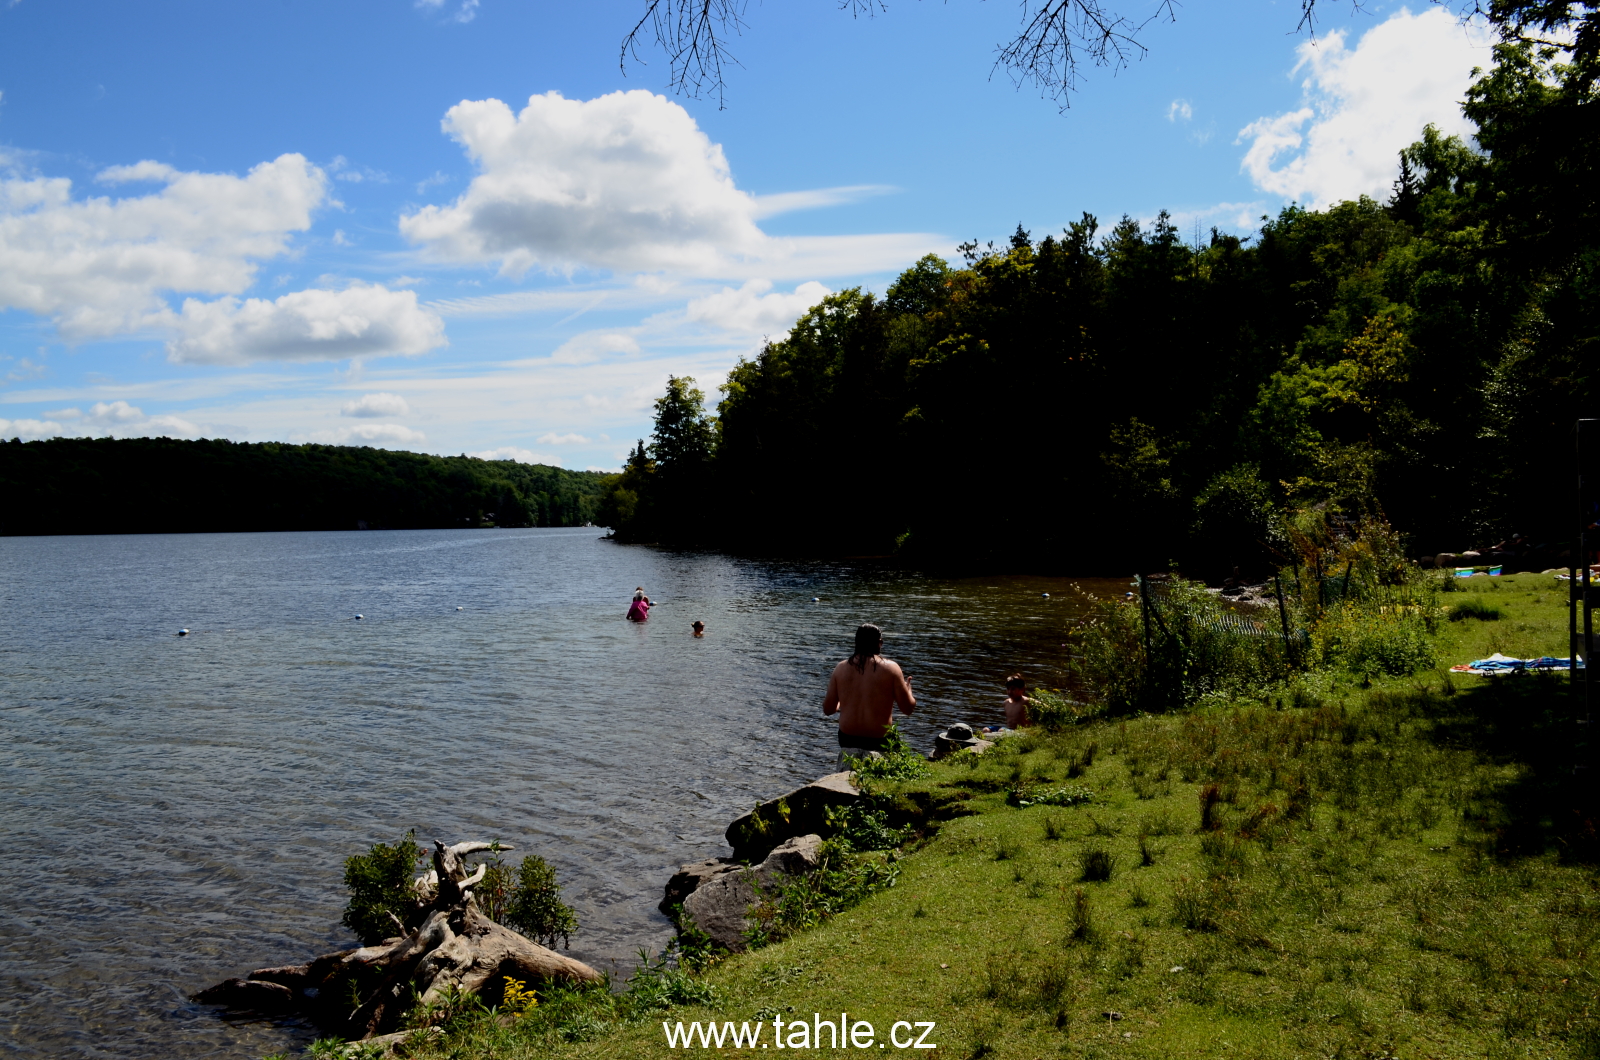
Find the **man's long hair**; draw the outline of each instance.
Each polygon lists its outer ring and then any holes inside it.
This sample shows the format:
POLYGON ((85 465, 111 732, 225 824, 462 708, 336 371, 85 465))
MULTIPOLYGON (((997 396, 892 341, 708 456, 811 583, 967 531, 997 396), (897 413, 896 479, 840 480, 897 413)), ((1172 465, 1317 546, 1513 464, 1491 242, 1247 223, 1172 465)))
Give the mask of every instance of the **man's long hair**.
POLYGON ((882 630, 874 624, 867 623, 859 626, 855 634, 855 650, 848 660, 858 671, 864 672, 865 664, 880 653, 882 645, 882 630))

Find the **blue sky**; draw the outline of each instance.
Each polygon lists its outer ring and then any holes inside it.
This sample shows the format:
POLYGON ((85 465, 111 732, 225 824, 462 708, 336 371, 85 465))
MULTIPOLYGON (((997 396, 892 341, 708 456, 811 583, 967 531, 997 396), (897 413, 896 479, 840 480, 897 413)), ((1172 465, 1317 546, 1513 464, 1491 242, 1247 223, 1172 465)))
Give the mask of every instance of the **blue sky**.
POLYGON ((14 0, 0 8, 0 436, 151 435, 363 444, 611 469, 649 428, 651 403, 669 374, 693 374, 710 394, 731 367, 827 292, 858 284, 880 291, 923 252, 952 256, 962 239, 1003 240, 1020 223, 1038 238, 1089 211, 1109 224, 1170 209, 1186 233, 1216 225, 1242 233, 1290 200, 1317 205, 1387 189, 1396 152, 1431 121, 1465 134, 1458 106, 1473 66, 1489 62, 1485 35, 1433 5, 1327 6, 1315 41, 1294 33, 1299 3, 1249 0, 1177 8, 1177 20, 1146 29, 1147 57, 1120 71, 1091 70, 1066 111, 992 68, 996 45, 1015 34, 1018 6, 998 0, 896 0, 875 17, 854 19, 833 0, 751 4, 725 106, 671 94, 665 57, 648 47, 622 72, 617 48, 644 0, 357 0, 254 3, 14 0))

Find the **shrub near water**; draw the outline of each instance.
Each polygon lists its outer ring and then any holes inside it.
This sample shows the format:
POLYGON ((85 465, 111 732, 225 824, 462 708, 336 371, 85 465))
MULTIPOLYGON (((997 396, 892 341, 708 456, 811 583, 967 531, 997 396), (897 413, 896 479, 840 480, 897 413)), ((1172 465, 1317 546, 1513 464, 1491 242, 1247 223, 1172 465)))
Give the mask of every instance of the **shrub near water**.
POLYGON ((1044 732, 1056 733, 1100 712, 1100 708, 1094 705, 1076 702, 1058 690, 1039 688, 1029 693, 1028 716, 1032 725, 1044 732))
MULTIPOLYGON (((1433 667, 1438 659, 1431 640, 1442 612, 1437 595, 1458 588, 1451 579, 1421 571, 1405 559, 1396 533, 1378 517, 1353 525, 1337 520, 1329 510, 1295 512, 1286 525, 1293 562, 1274 576, 1284 604, 1235 611, 1199 584, 1173 579, 1150 585, 1148 610, 1142 600, 1094 600, 1090 618, 1075 633, 1069 668, 1075 685, 1112 715, 1187 709, 1207 697, 1253 698, 1301 671, 1321 668, 1363 677, 1408 675, 1433 667)), ((1470 600, 1450 613, 1452 618, 1495 619, 1502 613, 1495 607, 1470 600)))
POLYGON ((1437 660, 1426 616, 1417 613, 1397 610, 1382 611, 1352 603, 1347 603, 1327 613, 1317 625, 1313 635, 1314 650, 1323 663, 1366 677, 1380 675, 1403 676, 1432 668, 1437 660))
MULTIPOLYGON (((351 895, 341 922, 354 931, 366 946, 400 934, 401 926, 411 928, 421 907, 413 884, 426 856, 411 830, 397 844, 375 844, 366 854, 346 858, 344 882, 351 895)), ((492 852, 485 876, 474 892, 485 915, 551 947, 559 940, 565 946, 578 926, 574 910, 560 901, 560 888, 553 869, 538 855, 525 857, 515 873, 500 861, 497 846, 492 852)))
POLYGON ((569 936, 579 928, 574 910, 560 900, 560 888, 553 869, 541 857, 531 855, 524 858, 519 867, 515 888, 507 905, 504 923, 530 938, 553 948, 558 938, 564 946, 570 945, 569 936))
POLYGON ((874 757, 862 757, 854 759, 851 769, 858 784, 863 782, 908 780, 926 776, 929 771, 927 759, 907 744, 897 726, 891 723, 885 734, 885 749, 874 757))
POLYGON ((408 927, 419 906, 413 886, 417 868, 424 856, 412 829, 396 845, 376 844, 364 855, 354 855, 345 860, 344 882, 351 896, 340 922, 350 928, 365 945, 371 945, 401 933, 396 921, 408 927))

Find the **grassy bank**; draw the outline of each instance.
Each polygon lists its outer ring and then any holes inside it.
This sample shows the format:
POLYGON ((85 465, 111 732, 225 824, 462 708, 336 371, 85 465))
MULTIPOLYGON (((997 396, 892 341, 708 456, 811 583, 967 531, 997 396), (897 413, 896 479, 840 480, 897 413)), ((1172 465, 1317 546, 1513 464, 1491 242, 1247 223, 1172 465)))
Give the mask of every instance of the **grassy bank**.
MULTIPOLYGON (((772 1042, 773 1019, 870 1020, 881 1044, 895 1021, 934 1021, 935 1057, 1339 1057, 1600 1056, 1600 895, 1592 777, 1572 768, 1587 755, 1560 678, 1452 676, 1442 668, 1403 678, 1318 674, 1257 699, 1209 697, 1191 712, 1079 723, 1058 734, 1020 735, 980 758, 936 764, 931 776, 882 787, 919 835, 904 847, 897 884, 789 939, 718 963, 693 978, 661 969, 628 995, 553 993, 522 1019, 459 1018, 445 1043, 417 1048, 414 1055, 462 1057, 659 1057, 669 1053, 660 1021, 765 1021, 762 1042, 772 1042), (1094 793, 1086 803, 1017 807, 1018 797, 1073 787, 1094 793)), ((1439 621, 1433 644, 1444 666, 1491 653, 1565 655, 1564 589, 1548 575, 1478 580, 1440 598, 1463 617, 1439 621)))

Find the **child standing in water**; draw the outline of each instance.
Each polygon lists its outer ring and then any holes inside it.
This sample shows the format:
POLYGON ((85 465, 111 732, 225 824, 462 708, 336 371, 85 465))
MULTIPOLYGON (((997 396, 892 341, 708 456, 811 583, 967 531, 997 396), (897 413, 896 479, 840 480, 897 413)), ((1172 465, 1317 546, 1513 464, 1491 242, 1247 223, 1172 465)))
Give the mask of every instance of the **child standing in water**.
MULTIPOLYGON (((1026 687, 1023 677, 1019 674, 1012 674, 1006 678, 1007 698, 1003 701, 1006 714, 1006 728, 1015 729, 1028 726, 1030 722, 1028 711, 1029 700, 1025 693, 1026 687)), ((999 731, 993 727, 985 728, 985 732, 999 731)))

